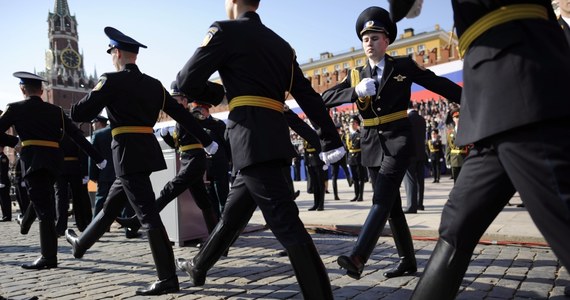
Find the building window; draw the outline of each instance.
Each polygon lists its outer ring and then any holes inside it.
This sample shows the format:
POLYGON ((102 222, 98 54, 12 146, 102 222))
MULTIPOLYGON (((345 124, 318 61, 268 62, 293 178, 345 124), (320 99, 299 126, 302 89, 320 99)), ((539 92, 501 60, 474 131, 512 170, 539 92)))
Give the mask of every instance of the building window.
POLYGON ((357 59, 356 62, 356 66, 362 66, 363 64, 362 59, 357 59))
POLYGON ((323 75, 328 73, 328 71, 326 67, 324 68, 322 68, 322 73, 323 75))
POLYGON ((406 49, 406 55, 410 55, 414 53, 414 49, 413 47, 409 47, 407 48, 406 49))
POLYGON ((346 63, 343 63, 343 68, 345 69, 349 69, 350 68, 350 64, 348 62, 344 62, 346 63))
POLYGON ((418 51, 418 53, 422 51, 425 51, 426 49, 425 45, 423 44, 419 44, 421 45, 418 45, 417 53, 418 51))
POLYGON ((314 71, 314 75, 319 75, 320 74, 320 70, 319 69, 315 69, 314 71))
POLYGON ((390 53, 391 56, 397 56, 398 54, 396 50, 392 50, 390 53))
POLYGON ((334 66, 334 70, 336 71, 340 71, 340 66, 341 65, 337 64, 335 65, 334 66))

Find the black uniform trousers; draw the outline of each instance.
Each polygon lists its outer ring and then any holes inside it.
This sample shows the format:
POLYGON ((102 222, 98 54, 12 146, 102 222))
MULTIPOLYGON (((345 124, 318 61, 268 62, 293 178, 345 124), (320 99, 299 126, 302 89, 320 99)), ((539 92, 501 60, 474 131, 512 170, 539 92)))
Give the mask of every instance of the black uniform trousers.
POLYGON ((204 151, 191 154, 184 152, 180 152, 180 164, 179 171, 175 177, 165 185, 160 193, 160 197, 161 201, 169 202, 178 196, 183 192, 188 189, 192 195, 197 206, 203 211, 212 211, 213 207, 204 182, 204 173, 206 169, 207 159, 204 151))
POLYGON ((86 186, 83 185, 81 176, 74 174, 62 175, 57 179, 54 187, 55 189, 55 194, 57 210, 57 214, 56 231, 62 236, 67 228, 69 204, 70 197, 71 195, 76 224, 79 230, 83 231, 91 221, 93 217, 90 199, 86 186))
POLYGON ((0 204, 2 212, 2 216, 4 219, 11 220, 12 216, 11 198, 10 195, 10 184, 8 183, 2 188, 0 188, 0 204))
MULTIPOLYGON (((275 236, 285 248, 302 244, 313 243, 302 222, 298 215, 299 211, 293 199, 293 192, 290 188, 287 177, 290 177, 289 169, 277 162, 270 162, 249 166, 243 169, 238 173, 230 190, 225 208, 222 214, 222 224, 235 231, 241 231, 247 224, 256 208, 260 208, 265 220, 275 236)), ((227 247, 229 247, 233 240, 226 240, 227 247)))
POLYGON ((570 167, 570 120, 558 120, 529 125, 500 134, 476 143, 464 162, 461 172, 450 194, 449 199, 443 209, 439 237, 455 248, 458 255, 463 254, 467 259, 458 274, 460 282, 466 270, 473 251, 481 236, 515 193, 517 191, 536 225, 564 266, 570 269, 570 240, 568 236, 570 229, 570 167))
POLYGON ((210 199, 217 215, 219 217, 224 209, 229 192, 230 184, 228 169, 227 167, 222 169, 216 170, 215 172, 211 172, 211 169, 208 170, 207 177, 209 183, 206 187, 208 192, 210 196, 210 199))

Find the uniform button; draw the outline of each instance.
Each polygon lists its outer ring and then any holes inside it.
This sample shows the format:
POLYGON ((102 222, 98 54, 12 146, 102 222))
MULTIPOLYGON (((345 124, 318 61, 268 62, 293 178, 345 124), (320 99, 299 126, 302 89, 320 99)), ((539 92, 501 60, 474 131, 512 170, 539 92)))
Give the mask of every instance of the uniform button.
POLYGON ((382 130, 378 130, 378 131, 379 134, 383 134, 383 131, 382 130))
POLYGON ((375 110, 380 111, 381 111, 381 108, 379 107, 375 110))

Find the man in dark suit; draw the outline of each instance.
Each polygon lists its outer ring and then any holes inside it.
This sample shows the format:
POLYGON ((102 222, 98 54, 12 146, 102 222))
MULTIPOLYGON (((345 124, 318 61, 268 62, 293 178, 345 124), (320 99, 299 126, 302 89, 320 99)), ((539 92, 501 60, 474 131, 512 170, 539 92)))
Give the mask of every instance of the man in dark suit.
MULTIPOLYGON (((23 165, 24 177, 31 203, 28 209, 33 209, 39 220, 39 232, 41 255, 34 263, 21 265, 25 269, 48 269, 57 267, 57 237, 55 223, 54 184, 62 169, 63 161, 63 153, 60 147, 60 142, 64 136, 68 136, 78 143, 87 142, 81 131, 63 111, 61 107, 43 101, 41 97, 43 90, 42 82, 47 81, 39 76, 26 72, 15 72, 14 76, 20 79, 20 88, 26 99, 21 101, 8 104, 6 110, 0 117, 0 132, 4 132, 13 125, 20 138, 22 147, 20 155, 23 165)), ((101 167, 107 163, 101 158, 98 162, 101 167)))
MULTIPOLYGON (((455 24, 459 39, 459 51, 464 57, 463 75, 464 85, 456 142, 457 146, 473 144, 442 212, 439 239, 411 299, 454 299, 470 262, 474 249, 483 233, 517 191, 532 218, 563 266, 570 269, 570 168, 570 101, 565 97, 570 73, 570 48, 553 11, 550 0, 529 1, 510 1, 506 4, 491 0, 464 1, 452 0, 455 24)), ((406 1, 397 1, 391 5, 404 5, 406 1)))
POLYGON ((226 10, 230 20, 213 23, 201 45, 179 73, 177 79, 180 89, 192 99, 198 99, 217 105, 221 100, 205 95, 213 88, 207 85, 207 79, 218 70, 226 92, 230 110, 227 129, 232 153, 233 168, 236 173, 221 220, 197 255, 189 261, 178 259, 178 266, 192 277, 195 286, 205 284, 206 274, 247 224, 258 205, 264 214, 269 227, 287 251, 304 299, 332 299, 332 293, 327 272, 315 246, 298 215, 298 209, 293 200, 292 192, 285 176, 291 176, 286 170, 296 153, 291 143, 288 124, 283 114, 284 102, 289 92, 295 98, 306 115, 319 127, 324 150, 322 154, 325 163, 335 162, 345 154, 342 144, 331 119, 322 103, 322 99, 314 90, 298 65, 294 51, 287 42, 263 25, 256 11, 259 5, 259 0, 226 1, 226 10))
POLYGON ((459 102, 462 88, 446 78, 437 76, 431 71, 419 66, 409 56, 393 57, 386 54, 387 46, 397 38, 397 27, 391 20, 387 11, 379 7, 371 7, 364 10, 359 16, 356 22, 356 33, 368 58, 365 64, 349 71, 345 80, 323 93, 323 98, 328 108, 348 102, 356 103, 364 125, 361 133, 362 164, 368 168, 373 184, 373 205, 360 233, 355 246, 349 256, 339 256, 338 261, 339 265, 347 270, 349 276, 359 279, 366 263, 374 248, 387 221, 389 221, 401 260, 396 269, 384 273, 388 278, 416 272, 417 268, 411 235, 402 209, 399 189, 413 153, 411 138, 412 130, 407 115, 412 83, 416 83, 442 95, 452 101, 459 102))
POLYGON ((404 185, 406 192, 407 202, 407 206, 403 213, 415 213, 419 210, 424 210, 423 200, 424 196, 424 176, 426 157, 425 145, 426 143, 426 120, 417 112, 416 105, 410 102, 410 109, 408 109, 408 119, 410 120, 412 133, 413 145, 413 155, 411 159, 410 164, 406 172, 404 179, 404 185))
MULTIPOLYGON (((205 147, 206 151, 216 152, 217 146, 193 118, 191 114, 174 100, 158 80, 142 73, 136 64, 139 47, 147 47, 112 27, 106 27, 104 31, 110 40, 109 48, 106 52, 110 54, 117 72, 106 73, 101 76, 98 83, 90 93, 78 102, 72 105, 71 116, 76 122, 89 122, 105 108, 112 128, 112 137, 113 161, 117 178, 111 187, 103 208, 79 237, 70 228, 66 232, 66 239, 72 246, 74 257, 79 258, 105 233, 128 201, 135 210, 140 222, 146 230, 150 248, 155 264, 158 280, 148 287, 137 290, 136 295, 156 295, 179 291, 179 285, 174 262, 173 250, 167 235, 166 230, 155 205, 155 196, 149 174, 166 168, 162 150, 152 130, 161 110, 169 115, 195 136, 205 147)), ((222 90, 218 90, 219 97, 224 94, 222 90)))

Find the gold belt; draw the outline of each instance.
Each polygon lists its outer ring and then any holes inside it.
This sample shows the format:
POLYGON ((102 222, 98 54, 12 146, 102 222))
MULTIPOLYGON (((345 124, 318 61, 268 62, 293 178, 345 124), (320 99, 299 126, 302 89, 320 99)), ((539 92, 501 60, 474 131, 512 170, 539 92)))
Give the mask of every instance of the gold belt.
POLYGON ((152 133, 154 132, 152 127, 142 126, 120 126, 122 127, 117 127, 113 129, 112 130, 112 135, 113 137, 120 134, 129 133, 152 133))
POLYGON ((306 152, 313 153, 311 152, 316 152, 316 149, 312 148, 308 148, 304 150, 306 150, 306 152))
POLYGON ((80 159, 77 157, 64 157, 64 161, 76 161, 80 159))
POLYGON ((59 148, 59 144, 58 142, 43 140, 26 140, 21 142, 22 147, 31 146, 42 146, 46 147, 59 148))
POLYGON ((459 149, 452 149, 450 152, 453 154, 464 154, 468 152, 467 150, 459 149))
POLYGON ((403 110, 397 112, 391 113, 383 116, 367 119, 363 119, 363 125, 367 127, 374 126, 391 122, 395 121, 400 119, 407 118, 407 110, 403 110))
POLYGON ((361 152, 361 149, 349 149, 349 153, 354 153, 361 152))
POLYGON ((239 96, 232 99, 229 103, 229 110, 231 111, 235 108, 241 106, 253 106, 266 108, 274 110, 282 113, 284 109, 284 103, 270 98, 259 96, 245 95, 247 96, 239 96))
POLYGON ((203 149, 203 145, 199 143, 195 143, 197 144, 190 144, 182 146, 179 147, 179 151, 182 152, 194 149, 203 149))
POLYGON ((459 39, 459 53, 462 58, 472 42, 477 38, 488 30, 498 25, 509 22, 514 20, 538 18, 543 19, 548 19, 548 14, 546 8, 543 6, 535 4, 515 4, 501 7, 485 15, 470 26, 466 30, 459 39))

